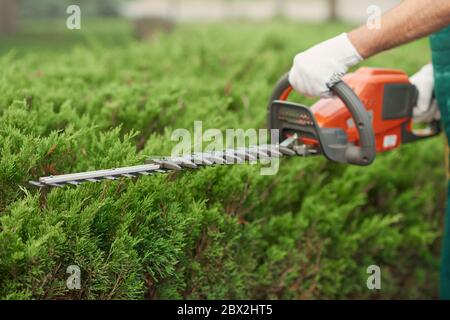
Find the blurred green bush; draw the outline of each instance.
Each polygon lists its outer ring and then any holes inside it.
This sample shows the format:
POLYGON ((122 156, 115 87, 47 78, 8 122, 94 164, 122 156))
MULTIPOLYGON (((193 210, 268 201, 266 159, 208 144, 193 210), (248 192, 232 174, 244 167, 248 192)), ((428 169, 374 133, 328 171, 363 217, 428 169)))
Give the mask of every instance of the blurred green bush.
MULTIPOLYGON (((99 39, 62 51, 42 52, 34 49, 18 57, 13 51, 0 57, 0 295, 2 299, 24 298, 50 299, 233 298, 290 299, 341 298, 436 298, 439 246, 445 191, 443 140, 439 138, 407 146, 379 156, 372 166, 365 168, 333 164, 322 159, 283 159, 279 174, 261 177, 257 166, 218 167, 197 171, 143 178, 135 182, 127 180, 40 192, 27 186, 27 181, 45 175, 141 163, 146 155, 167 155, 174 143, 168 141, 175 128, 192 129, 193 120, 203 120, 206 128, 261 128, 265 127, 266 103, 273 85, 281 74, 287 70, 295 53, 348 28, 342 24, 300 25, 287 22, 252 24, 236 23, 182 26, 171 35, 160 35, 149 43, 130 42, 125 46, 106 45, 99 39), (372 264, 380 265, 382 272, 382 290, 374 292, 366 288, 366 268, 372 264), (70 291, 66 287, 66 267, 75 264, 81 267, 81 290, 70 291)), ((365 65, 401 68, 411 73, 429 60, 427 40, 423 40, 372 59, 365 65)))

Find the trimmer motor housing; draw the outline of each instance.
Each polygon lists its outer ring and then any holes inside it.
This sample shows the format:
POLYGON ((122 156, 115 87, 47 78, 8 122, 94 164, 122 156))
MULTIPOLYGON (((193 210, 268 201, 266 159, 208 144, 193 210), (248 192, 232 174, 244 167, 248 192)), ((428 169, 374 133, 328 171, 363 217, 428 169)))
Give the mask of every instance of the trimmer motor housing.
MULTIPOLYGON (((347 97, 341 95, 331 88, 338 98, 321 99, 309 108, 303 105, 287 101, 292 89, 285 75, 278 83, 272 94, 269 105, 268 128, 280 130, 280 141, 296 134, 298 138, 298 143, 316 148, 330 160, 345 163, 353 163, 347 159, 333 157, 332 151, 338 146, 344 147, 350 145, 368 149, 374 148, 377 153, 396 148, 403 143, 407 143, 434 136, 440 133, 440 126, 438 121, 433 121, 427 128, 420 130, 413 130, 412 121, 413 108, 416 104, 418 93, 416 87, 409 82, 407 74, 398 70, 363 67, 343 77, 343 81, 349 86, 354 96, 349 102, 347 97), (361 133, 365 135, 368 127, 373 138, 361 137, 361 133)), ((362 161, 357 165, 366 165, 373 161, 362 161)))

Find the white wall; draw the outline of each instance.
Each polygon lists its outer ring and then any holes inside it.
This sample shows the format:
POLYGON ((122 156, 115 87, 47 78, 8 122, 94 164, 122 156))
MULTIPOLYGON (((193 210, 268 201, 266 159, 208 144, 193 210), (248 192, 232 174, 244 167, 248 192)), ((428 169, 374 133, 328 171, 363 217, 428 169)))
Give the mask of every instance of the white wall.
MULTIPOLYGON (((181 21, 212 21, 232 19, 238 19, 261 20, 270 19, 279 14, 296 20, 309 21, 323 21, 327 19, 329 15, 329 10, 327 0, 137 0, 125 4, 122 11, 124 15, 131 18, 155 16, 162 17, 169 17, 181 21)), ((401 0, 338 0, 338 17, 344 20, 358 22, 366 21, 367 15, 366 9, 371 5, 378 5, 384 11, 398 4, 401 0)))

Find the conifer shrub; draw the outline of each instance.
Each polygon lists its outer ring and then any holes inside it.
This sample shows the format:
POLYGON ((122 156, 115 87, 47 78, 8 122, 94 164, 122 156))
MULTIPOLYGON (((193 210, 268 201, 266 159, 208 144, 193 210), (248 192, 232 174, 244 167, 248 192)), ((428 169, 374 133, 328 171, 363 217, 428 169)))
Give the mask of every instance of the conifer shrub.
MULTIPOLYGON (((410 298, 431 298, 437 295, 439 246, 445 196, 445 176, 442 138, 431 139, 378 156, 374 164, 364 168, 330 163, 322 158, 291 158, 282 160, 279 174, 261 177, 258 166, 216 167, 195 171, 83 185, 79 187, 38 191, 28 186, 27 182, 40 176, 138 164, 148 155, 167 155, 175 143, 170 141, 171 132, 178 127, 192 130, 193 121, 202 119, 204 128, 265 128, 266 101, 278 77, 287 70, 295 53, 348 28, 345 24, 301 25, 285 22, 256 25, 237 23, 179 27, 173 34, 156 37, 149 43, 130 42, 124 47, 91 39, 84 44, 57 51, 12 51, 0 55, 0 299, 170 299, 249 299, 410 298), (382 273, 382 290, 373 291, 366 289, 367 266, 380 265, 382 273), (66 267, 77 264, 81 270, 81 290, 68 290, 66 267)), ((430 59, 426 40, 372 58, 365 65, 401 68, 411 74, 430 59)))

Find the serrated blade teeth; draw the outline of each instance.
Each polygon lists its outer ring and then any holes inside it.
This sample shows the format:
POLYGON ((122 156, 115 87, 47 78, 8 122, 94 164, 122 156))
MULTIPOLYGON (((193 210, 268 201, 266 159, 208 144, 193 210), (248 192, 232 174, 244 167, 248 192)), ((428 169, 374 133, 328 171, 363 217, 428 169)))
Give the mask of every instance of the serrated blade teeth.
POLYGON ((282 153, 278 151, 276 146, 263 145, 262 147, 261 145, 261 150, 262 150, 267 153, 269 157, 278 157, 282 156, 282 153))
POLYGON ((158 164, 164 169, 178 171, 182 170, 181 166, 171 161, 167 160, 154 160, 154 163, 158 164))
POLYGON ((214 159, 214 162, 218 164, 227 164, 231 163, 229 159, 227 159, 225 152, 226 151, 215 151, 211 153, 211 159, 214 159))
POLYGON ((86 182, 100 182, 106 180, 116 180, 122 177, 131 178, 135 178, 139 176, 147 176, 156 173, 166 173, 172 171, 179 171, 188 168, 195 169, 199 166, 206 166, 228 164, 239 164, 247 162, 254 163, 259 159, 264 160, 285 155, 292 156, 298 154, 302 154, 306 155, 313 154, 315 150, 300 150, 299 146, 285 141, 279 145, 273 145, 269 144, 254 146, 248 148, 244 147, 236 149, 227 149, 219 151, 211 151, 189 155, 160 158, 152 157, 147 159, 145 164, 132 166, 67 174, 43 177, 39 178, 39 181, 30 181, 29 184, 36 187, 44 187, 48 186, 57 187, 62 187, 65 185, 73 185, 77 186, 86 182))
POLYGON ((136 176, 136 175, 124 173, 125 174, 121 174, 122 177, 131 178, 135 178, 136 176))
POLYGON ((195 155, 192 157, 195 164, 206 165, 208 166, 213 165, 213 162, 208 159, 204 154, 197 154, 199 155, 195 155))
POLYGON ((215 153, 207 154, 208 161, 209 160, 215 164, 225 164, 226 162, 226 160, 219 154, 217 154, 214 152, 215 153))
POLYGON ((157 170, 166 171, 161 165, 153 164, 143 164, 145 165, 140 165, 108 169, 92 171, 88 171, 75 173, 51 176, 41 177, 38 182, 34 181, 30 181, 30 185, 38 187, 43 187, 47 186, 60 187, 64 185, 78 185, 87 182, 98 182, 106 180, 115 180, 121 177, 133 178, 138 176, 139 174, 148 175, 157 170))
POLYGON ((249 148, 249 152, 259 159, 266 159, 270 158, 268 154, 259 148, 257 148, 259 147, 249 148))
POLYGON ((66 184, 74 185, 77 186, 81 184, 83 182, 73 181, 67 181, 66 184))
POLYGON ((235 152, 230 150, 225 150, 224 154, 224 158, 226 159, 228 164, 238 163, 238 164, 243 162, 245 161, 245 157, 242 157, 242 158, 235 154, 235 152))
POLYGON ((118 179, 118 177, 112 176, 106 176, 101 178, 104 178, 102 179, 109 180, 114 180, 118 179))
POLYGON ((41 188, 46 186, 46 185, 36 181, 29 181, 29 184, 33 186, 41 188))
MULTIPOLYGON (((193 157, 190 155, 188 156, 169 157, 162 159, 162 162, 166 162, 172 164, 177 165, 181 168, 188 168, 195 169, 199 167, 194 163, 193 163, 191 159, 193 157)), ((157 159, 152 162, 156 163, 160 163, 161 165, 161 160, 157 159)), ((175 170, 177 169, 173 169, 171 170, 175 170)))
POLYGON ((187 168, 196 169, 199 167, 196 164, 188 160, 183 160, 178 164, 184 168, 187 168))
POLYGON ((277 146, 279 150, 283 155, 292 156, 296 155, 296 152, 293 150, 287 147, 279 145, 280 146, 277 146))
POLYGON ((53 183, 49 183, 51 184, 47 184, 50 186, 60 188, 65 187, 61 184, 53 183))
POLYGON ((246 160, 251 161, 255 161, 257 158, 248 151, 249 150, 243 149, 239 149, 235 151, 235 154, 240 157, 245 159, 246 160))

